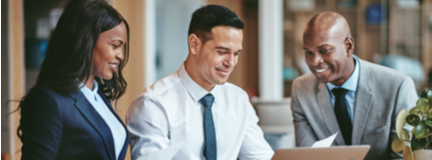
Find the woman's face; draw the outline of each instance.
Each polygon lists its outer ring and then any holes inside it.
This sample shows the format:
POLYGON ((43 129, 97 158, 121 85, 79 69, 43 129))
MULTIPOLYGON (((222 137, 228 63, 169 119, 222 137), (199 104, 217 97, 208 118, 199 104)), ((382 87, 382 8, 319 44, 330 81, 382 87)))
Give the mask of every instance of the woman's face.
POLYGON ((120 61, 124 59, 124 47, 127 40, 127 30, 126 26, 123 22, 111 29, 100 34, 96 43, 93 53, 92 65, 91 76, 96 76, 103 79, 108 80, 113 77, 113 72, 116 72, 120 63, 120 61))

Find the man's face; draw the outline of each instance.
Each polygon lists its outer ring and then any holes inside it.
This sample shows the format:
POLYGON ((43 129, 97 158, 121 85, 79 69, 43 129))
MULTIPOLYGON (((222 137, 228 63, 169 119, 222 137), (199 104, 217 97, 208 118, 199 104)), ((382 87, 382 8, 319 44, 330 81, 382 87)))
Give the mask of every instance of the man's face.
POLYGON ((320 33, 314 32, 312 33, 305 33, 304 38, 303 36, 305 55, 305 60, 308 66, 311 71, 317 78, 320 82, 325 83, 330 82, 336 85, 342 85, 350 76, 352 72, 350 60, 352 63, 353 59, 347 51, 344 38, 339 37, 336 35, 331 35, 327 32, 322 32, 320 33))
POLYGON ((237 63, 239 55, 242 50, 243 30, 232 27, 222 26, 216 26, 211 31, 212 35, 212 39, 209 40, 202 45, 201 49, 197 55, 197 64, 199 73, 204 82, 205 83, 213 85, 220 84, 224 84, 227 80, 230 74, 233 70, 237 63))

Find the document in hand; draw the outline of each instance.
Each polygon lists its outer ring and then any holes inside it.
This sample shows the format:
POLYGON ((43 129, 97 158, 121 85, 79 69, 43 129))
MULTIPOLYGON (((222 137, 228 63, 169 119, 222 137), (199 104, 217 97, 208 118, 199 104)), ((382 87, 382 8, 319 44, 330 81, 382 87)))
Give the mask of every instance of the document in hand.
POLYGON ((276 150, 272 160, 314 160, 318 159, 323 160, 363 160, 365 156, 370 148, 370 145, 352 146, 342 146, 330 147, 334 140, 337 135, 337 132, 331 136, 325 139, 318 141, 313 144, 311 148, 302 148, 284 149, 280 149, 276 150))

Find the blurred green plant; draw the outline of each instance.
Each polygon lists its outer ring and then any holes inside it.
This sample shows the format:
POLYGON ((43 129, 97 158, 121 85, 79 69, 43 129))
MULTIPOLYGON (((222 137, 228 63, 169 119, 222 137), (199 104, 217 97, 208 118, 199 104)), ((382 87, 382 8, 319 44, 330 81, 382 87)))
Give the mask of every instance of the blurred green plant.
POLYGON ((399 152, 403 150, 403 156, 405 160, 414 160, 413 156, 413 152, 417 150, 424 149, 432 150, 432 91, 427 89, 422 92, 420 97, 416 103, 416 106, 412 108, 409 112, 405 109, 399 112, 396 123, 396 130, 398 138, 395 138, 392 144, 392 151, 399 152), (411 137, 409 131, 403 130, 406 123, 414 127, 411 132, 411 137), (410 146, 406 145, 410 142, 410 146))

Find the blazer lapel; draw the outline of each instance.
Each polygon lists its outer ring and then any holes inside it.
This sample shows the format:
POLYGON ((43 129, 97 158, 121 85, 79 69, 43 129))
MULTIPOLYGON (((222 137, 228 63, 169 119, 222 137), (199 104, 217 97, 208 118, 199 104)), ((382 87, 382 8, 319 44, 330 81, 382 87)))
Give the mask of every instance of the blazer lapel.
POLYGON ((371 83, 374 83, 370 81, 369 80, 369 76, 370 77, 368 68, 366 66, 362 65, 362 60, 358 59, 359 61, 360 67, 360 71, 358 87, 357 89, 354 113, 353 127, 352 144, 355 145, 360 144, 362 135, 364 131, 365 125, 368 118, 374 96, 372 90, 373 88, 371 83))
POLYGON ((327 87, 324 83, 319 83, 318 85, 317 98, 319 105, 318 103, 318 108, 315 110, 320 110, 323 118, 326 124, 326 125, 330 132, 330 134, 335 134, 333 133, 339 132, 336 138, 334 143, 337 145, 345 145, 345 143, 341 134, 334 111, 334 110, 330 101, 329 93, 327 87))
POLYGON ((103 119, 99 114, 88 101, 80 90, 70 93, 70 97, 74 99, 75 101, 75 105, 80 112, 95 129, 99 134, 102 138, 104 143, 104 146, 108 154, 110 159, 116 159, 115 156, 114 142, 112 136, 111 132, 109 127, 103 119))
POLYGON ((122 125, 124 128, 126 132, 126 138, 124 142, 124 144, 122 148, 122 151, 120 152, 119 159, 124 159, 125 155, 126 155, 127 149, 129 142, 129 135, 127 130, 126 127, 121 119, 114 110, 111 104, 100 89, 99 88, 98 93, 102 98, 107 106, 114 115, 122 125))

